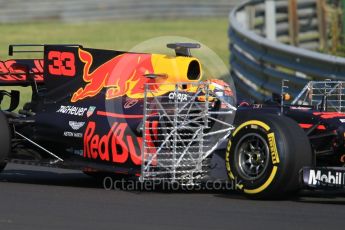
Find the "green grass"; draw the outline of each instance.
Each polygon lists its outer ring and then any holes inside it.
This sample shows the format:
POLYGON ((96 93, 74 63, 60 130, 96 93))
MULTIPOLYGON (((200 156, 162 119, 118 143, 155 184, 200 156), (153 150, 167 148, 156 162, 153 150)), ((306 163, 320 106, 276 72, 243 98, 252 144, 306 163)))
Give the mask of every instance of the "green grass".
MULTIPOLYGON (((63 43, 68 44, 79 44, 85 47, 121 50, 128 50, 140 43, 149 39, 161 36, 177 36, 186 37, 200 42, 211 48, 227 65, 229 56, 227 35, 228 23, 227 18, 208 19, 206 18, 198 18, 196 19, 162 20, 140 20, 118 21, 93 22, 77 23, 46 22, 38 23, 16 24, 0 24, 1 35, 0 44, 0 59, 5 60, 11 58, 7 56, 8 48, 8 44, 59 44, 63 43)), ((18 54, 13 58, 32 58, 36 56, 31 54, 18 54)), ((28 101, 30 97, 27 89, 22 92, 22 101, 28 101)))
POLYGON ((148 39, 160 36, 181 36, 190 38, 201 42, 213 49, 226 63, 228 58, 228 41, 227 34, 228 22, 226 18, 210 19, 201 19, 157 20, 143 20, 94 22, 75 24, 71 24, 56 22, 50 22, 30 24, 0 24, 1 35, 0 44, 0 58, 3 59, 7 57, 7 53, 8 45, 12 43, 40 43, 44 44, 53 43, 65 43, 80 44, 86 47, 125 50, 131 49, 135 45, 148 39))

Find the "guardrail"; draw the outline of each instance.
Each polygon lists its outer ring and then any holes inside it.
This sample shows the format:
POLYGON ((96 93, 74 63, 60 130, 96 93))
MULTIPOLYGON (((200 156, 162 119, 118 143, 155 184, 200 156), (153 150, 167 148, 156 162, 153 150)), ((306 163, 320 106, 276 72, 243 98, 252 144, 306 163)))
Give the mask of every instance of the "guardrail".
POLYGON ((272 92, 280 94, 281 88, 281 81, 285 79, 289 81, 290 92, 294 97, 298 93, 309 80, 323 80, 328 79, 341 80, 345 80, 345 58, 333 56, 306 49, 318 49, 324 47, 328 42, 326 35, 327 29, 321 27, 325 17, 320 10, 318 3, 322 1, 311 1, 309 0, 299 1, 295 7, 296 16, 293 16, 291 9, 289 15, 289 1, 276 1, 276 10, 275 25, 270 25, 276 28, 274 36, 268 33, 271 29, 265 25, 266 20, 271 20, 265 13, 267 6, 264 0, 257 0, 253 1, 248 1, 240 5, 229 13, 230 27, 229 31, 231 58, 230 57, 231 72, 240 95, 251 98, 257 101, 264 101, 272 92), (289 42, 295 45, 301 46, 297 47, 288 44, 289 42), (271 36, 270 40, 265 37, 271 36))
POLYGON ((0 23, 27 22, 49 19, 54 20, 59 20, 68 22, 83 21, 122 19, 151 18, 206 17, 226 17, 228 13, 240 0, 162 0, 147 0, 143 1, 139 0, 25 0, 0 0, 0 23))

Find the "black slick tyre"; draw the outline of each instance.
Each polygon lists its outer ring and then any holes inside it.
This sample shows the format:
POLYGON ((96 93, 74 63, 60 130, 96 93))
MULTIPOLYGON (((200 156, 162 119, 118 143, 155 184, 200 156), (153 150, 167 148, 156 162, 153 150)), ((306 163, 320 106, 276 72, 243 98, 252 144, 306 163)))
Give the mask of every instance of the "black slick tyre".
POLYGON ((0 113, 0 172, 5 168, 7 163, 6 162, 11 150, 11 134, 8 122, 6 117, 1 111, 0 113))
POLYGON ((297 123, 288 117, 270 114, 257 115, 253 114, 245 114, 235 121, 236 128, 233 132, 228 143, 225 159, 227 172, 230 179, 236 181, 238 189, 249 197, 259 199, 273 199, 282 198, 295 192, 299 189, 299 172, 302 167, 312 165, 312 152, 309 140, 304 131, 299 127, 297 123))

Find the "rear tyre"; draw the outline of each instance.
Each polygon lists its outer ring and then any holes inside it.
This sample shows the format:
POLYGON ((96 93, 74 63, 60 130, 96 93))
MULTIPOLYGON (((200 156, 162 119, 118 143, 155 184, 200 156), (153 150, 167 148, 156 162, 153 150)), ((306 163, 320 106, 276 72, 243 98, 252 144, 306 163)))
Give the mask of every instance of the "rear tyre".
POLYGON ((237 127, 233 133, 228 143, 225 160, 228 175, 231 180, 235 180, 239 190, 251 198, 264 199, 274 199, 281 198, 299 190, 299 172, 302 167, 312 165, 312 153, 310 143, 304 131, 300 128, 296 122, 287 117, 272 114, 258 115, 243 114, 235 123, 237 127))
POLYGON ((0 163, 0 172, 2 172, 6 166, 8 164, 6 163, 0 163))
POLYGON ((6 117, 1 111, 0 114, 0 172, 5 168, 7 163, 6 161, 10 153, 11 149, 11 135, 10 128, 6 117))

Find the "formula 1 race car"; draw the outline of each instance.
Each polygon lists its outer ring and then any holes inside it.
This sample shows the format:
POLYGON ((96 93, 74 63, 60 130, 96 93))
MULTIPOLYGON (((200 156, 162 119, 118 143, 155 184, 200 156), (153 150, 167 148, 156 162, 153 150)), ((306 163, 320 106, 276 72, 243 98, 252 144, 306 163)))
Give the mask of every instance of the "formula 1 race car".
POLYGON ((175 50, 176 56, 169 56, 161 54, 136 53, 84 48, 79 45, 10 45, 9 50, 10 55, 23 52, 39 52, 43 54, 43 59, 17 59, 0 62, 0 85, 8 87, 0 91, 0 101, 2 108, 0 115, 0 164, 1 170, 10 162, 79 169, 90 175, 96 175, 104 172, 127 175, 138 178, 142 181, 149 180, 164 180, 189 184, 201 179, 207 175, 214 149, 230 134, 235 113, 233 94, 228 84, 223 81, 215 79, 202 81, 202 67, 200 61, 191 55, 190 48, 200 48, 199 44, 178 43, 166 45, 175 50), (11 86, 31 86, 32 99, 17 111, 20 95, 19 91, 7 89, 11 86), (6 96, 10 98, 7 109, 3 100, 6 96))
POLYGON ((199 44, 175 43, 167 46, 175 50, 176 56, 169 56, 161 54, 136 53, 84 48, 78 45, 10 45, 9 55, 22 52, 41 52, 44 59, 17 59, 0 62, 0 86, 6 87, 0 90, 0 146, 0 170, 9 162, 79 169, 92 176, 108 173, 125 175, 143 181, 177 182, 181 184, 193 185, 215 180, 236 182, 236 189, 253 198, 273 198, 287 195, 303 187, 311 189, 339 189, 345 187, 345 118, 343 101, 345 82, 332 81, 310 82, 294 100, 291 104, 284 103, 288 96, 284 91, 262 104, 242 102, 235 108, 234 93, 229 84, 219 79, 204 80, 200 61, 191 55, 190 49, 199 48, 199 44), (20 93, 12 86, 30 86, 33 97, 19 111, 20 93), (32 47, 42 49, 33 51, 32 47), (11 99, 6 103, 5 98, 11 99))
POLYGON ((228 143, 225 158, 227 172, 230 178, 240 180, 238 188, 249 196, 259 198, 267 198, 280 197, 296 191, 301 188, 310 189, 343 189, 345 185, 345 134, 344 91, 345 81, 313 81, 309 82, 291 104, 284 104, 285 100, 290 99, 290 95, 285 93, 286 86, 283 86, 281 95, 274 94, 271 99, 261 104, 241 102, 236 112, 235 129, 232 133, 228 143))

